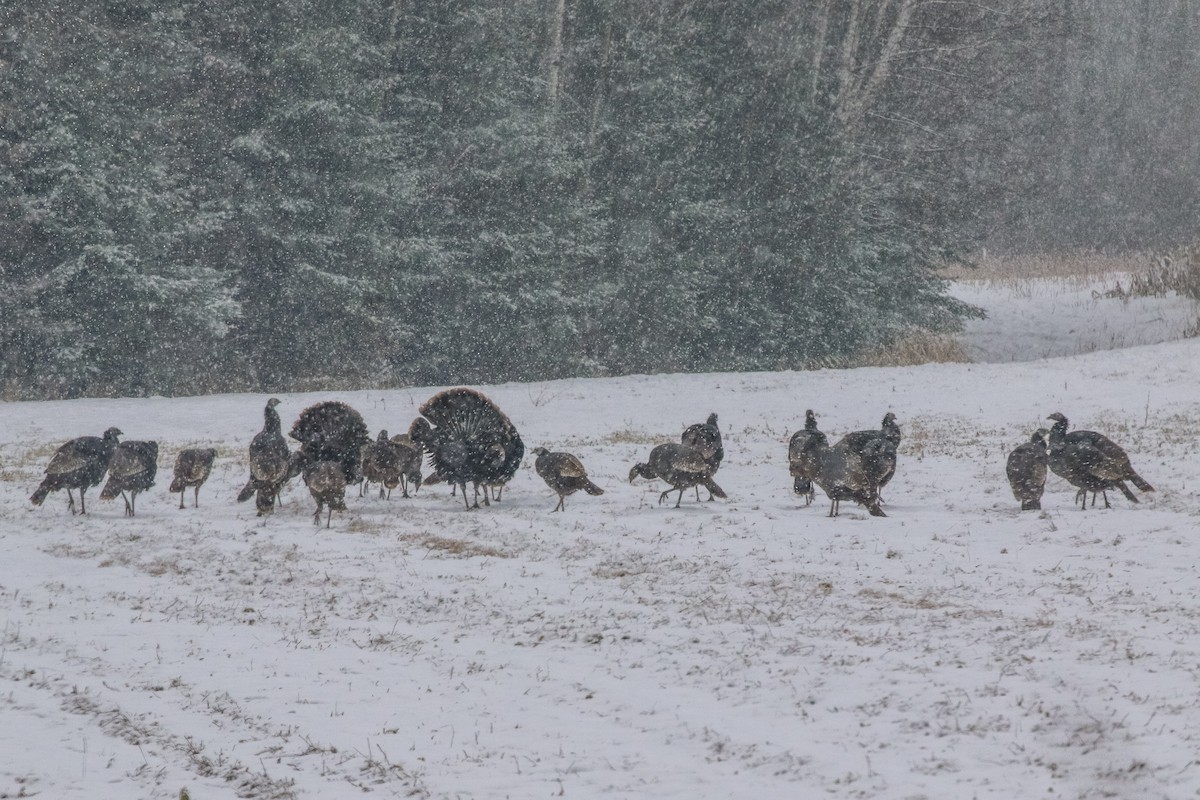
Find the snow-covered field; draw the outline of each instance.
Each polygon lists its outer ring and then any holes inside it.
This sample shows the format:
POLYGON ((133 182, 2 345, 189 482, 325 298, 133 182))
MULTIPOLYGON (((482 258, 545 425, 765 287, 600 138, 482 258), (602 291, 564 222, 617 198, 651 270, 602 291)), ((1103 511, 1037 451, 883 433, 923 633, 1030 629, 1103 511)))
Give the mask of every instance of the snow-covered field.
MULTIPOLYGON (((412 500, 352 497, 329 531, 312 525, 312 502, 302 486, 291 486, 280 511, 264 521, 232 498, 245 478, 244 449, 260 425, 264 395, 0 405, 0 797, 105 798, 337 798, 361 796, 455 798, 1183 798, 1200 796, 1200 395, 1200 340, 1189 340, 1040 361, 796 373, 637 377, 486 387, 527 441, 577 453, 606 495, 568 497, 566 513, 550 514, 557 498, 524 466, 497 506, 468 513, 444 485, 425 488, 412 500), (1019 512, 1004 480, 1004 455, 1056 410, 1119 441, 1157 491, 1134 507, 1117 494, 1111 510, 1078 510, 1069 486, 1052 477, 1041 512, 1019 512), (876 426, 886 410, 895 411, 906 435, 882 520, 848 504, 831 520, 823 497, 806 509, 790 491, 785 442, 812 407, 829 434, 876 426), (27 500, 56 444, 111 425, 162 444, 158 486, 140 498, 136 520, 91 492, 88 517, 71 517, 61 492, 36 509, 27 500), (717 478, 730 500, 658 507, 658 482, 625 483, 631 464, 713 410, 720 414, 727 456, 717 478), (195 509, 180 510, 166 488, 175 451, 201 443, 219 447, 219 462, 195 509)), ((374 429, 404 430, 431 388, 283 396, 284 429, 311 402, 334 397, 354 404, 374 429)))
POLYGON ((1161 297, 1129 297, 1122 290, 1130 286, 1129 274, 1115 273, 1094 278, 1073 277, 1003 280, 965 280, 952 284, 951 295, 987 309, 988 318, 968 321, 961 338, 970 360, 988 363, 1032 360, 1160 343, 1180 339, 1187 330, 1197 328, 1197 302, 1174 293, 1161 297))

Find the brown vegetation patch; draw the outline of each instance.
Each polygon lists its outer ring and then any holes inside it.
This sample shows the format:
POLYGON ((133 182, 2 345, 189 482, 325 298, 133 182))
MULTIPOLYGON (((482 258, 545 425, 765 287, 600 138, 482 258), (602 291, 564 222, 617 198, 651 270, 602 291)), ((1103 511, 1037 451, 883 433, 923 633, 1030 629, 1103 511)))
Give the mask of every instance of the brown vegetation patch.
POLYGON ((510 558, 509 554, 488 545, 484 545, 466 540, 448 538, 429 534, 410 534, 400 536, 400 540, 413 542, 434 553, 463 558, 476 557, 510 558))
POLYGON ((918 332, 909 335, 889 345, 861 353, 851 358, 846 366, 855 367, 897 367, 914 366, 931 363, 967 363, 971 361, 962 343, 954 336, 924 332, 918 332))
POLYGON ((1089 283, 1116 272, 1138 273, 1154 267, 1154 259, 1149 253, 1111 254, 1085 252, 1050 254, 993 255, 984 253, 969 263, 946 266, 940 274, 951 280, 1007 283, 1035 279, 1077 279, 1082 283, 1089 283))

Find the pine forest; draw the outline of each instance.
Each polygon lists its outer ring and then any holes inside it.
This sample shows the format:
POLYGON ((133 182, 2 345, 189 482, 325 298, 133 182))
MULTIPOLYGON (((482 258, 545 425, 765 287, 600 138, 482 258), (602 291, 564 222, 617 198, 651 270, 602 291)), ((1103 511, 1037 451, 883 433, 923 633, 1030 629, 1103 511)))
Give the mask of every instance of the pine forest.
POLYGON ((943 0, 286 0, 57 0, 0 5, 0 398, 27 399, 495 382, 638 373, 799 369, 841 364, 917 332, 949 332, 980 311, 947 295, 943 269, 986 248, 1011 252, 1136 251, 1195 242, 1200 213, 1200 4, 1195 0, 1015 0, 996 4, 943 0))

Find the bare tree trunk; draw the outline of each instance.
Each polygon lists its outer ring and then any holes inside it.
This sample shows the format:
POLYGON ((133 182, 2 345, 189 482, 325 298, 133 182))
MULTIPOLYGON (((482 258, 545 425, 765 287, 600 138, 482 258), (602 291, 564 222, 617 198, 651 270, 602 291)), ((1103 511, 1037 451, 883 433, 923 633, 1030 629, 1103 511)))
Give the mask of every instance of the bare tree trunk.
POLYGON ((811 72, 810 101, 816 101, 821 83, 821 74, 826 46, 825 42, 828 31, 830 18, 830 0, 824 0, 820 5, 817 16, 813 40, 814 44, 812 55, 811 72))
POLYGON ((609 76, 612 46, 613 28, 611 20, 606 23, 601 55, 594 89, 594 93, 587 134, 587 143, 589 150, 594 150, 601 118, 606 100, 609 76))
POLYGON ((848 9, 848 17, 842 43, 841 56, 838 72, 838 83, 836 107, 840 109, 847 105, 855 80, 859 42, 859 27, 862 8, 861 0, 853 0, 848 9))
POLYGON ((851 136, 857 133, 866 115, 879 96, 902 54, 901 49, 916 6, 916 0, 898 0, 894 18, 888 26, 884 24, 882 16, 887 8, 881 8, 872 33, 879 32, 874 38, 883 40, 861 43, 859 30, 861 9, 860 3, 856 0, 851 12, 854 16, 850 21, 843 47, 843 60, 839 82, 837 116, 844 132, 851 136), (865 56, 860 62, 859 51, 865 47, 865 56))
POLYGON ((545 68, 545 96, 548 110, 553 114, 558 111, 560 85, 566 0, 550 0, 550 9, 547 24, 547 36, 548 42, 544 60, 545 68))

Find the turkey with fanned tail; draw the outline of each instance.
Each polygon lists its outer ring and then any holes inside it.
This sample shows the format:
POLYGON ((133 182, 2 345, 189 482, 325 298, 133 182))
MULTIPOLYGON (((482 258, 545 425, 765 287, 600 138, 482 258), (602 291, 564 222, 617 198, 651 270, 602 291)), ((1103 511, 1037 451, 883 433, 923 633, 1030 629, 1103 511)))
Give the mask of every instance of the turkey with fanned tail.
POLYGON ((362 448, 371 442, 369 431, 361 415, 347 404, 336 401, 325 401, 311 406, 303 411, 291 429, 289 436, 301 443, 301 466, 331 461, 339 464, 347 485, 355 485, 361 480, 362 448))
POLYGON ((524 444, 512 422, 488 397, 474 389, 459 387, 439 392, 419 408, 422 416, 413 421, 409 433, 412 443, 428 452, 430 463, 438 476, 462 489, 464 502, 468 508, 479 508, 479 488, 483 487, 484 505, 490 505, 489 487, 496 484, 504 484, 517 472, 524 454, 524 444), (474 506, 465 492, 468 482, 474 486, 474 506))

